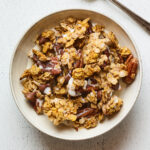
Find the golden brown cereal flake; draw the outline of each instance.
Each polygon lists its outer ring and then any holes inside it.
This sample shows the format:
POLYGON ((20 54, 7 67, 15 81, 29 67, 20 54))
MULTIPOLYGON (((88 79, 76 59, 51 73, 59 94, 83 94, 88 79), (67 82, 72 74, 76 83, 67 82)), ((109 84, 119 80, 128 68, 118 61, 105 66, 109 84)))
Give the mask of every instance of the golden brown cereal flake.
POLYGON ((90 102, 96 104, 97 102, 97 92, 93 90, 87 95, 86 99, 90 102))
POLYGON ((38 55, 39 60, 42 61, 47 61, 49 59, 41 52, 33 49, 32 51, 37 57, 38 55))
POLYGON ((113 96, 109 102, 108 100, 108 103, 104 105, 103 104, 102 110, 104 115, 112 115, 114 113, 119 111, 120 110, 123 103, 122 99, 118 98, 117 96, 113 96))
POLYGON ((50 38, 48 39, 52 40, 54 39, 55 32, 51 30, 46 31, 42 32, 42 37, 46 38, 50 38))
POLYGON ((89 64, 91 65, 86 65, 84 69, 85 77, 90 77, 91 76, 95 73, 101 72, 99 71, 101 70, 99 66, 100 65, 94 64, 89 64))
POLYGON ((75 69, 74 69, 72 73, 72 77, 75 79, 84 79, 85 77, 84 69, 82 68, 77 68, 75 69))
POLYGON ((130 55, 131 53, 130 49, 126 47, 122 47, 124 48, 121 48, 121 52, 120 50, 121 56, 126 57, 130 55))
POLYGON ((51 42, 47 42, 45 43, 44 43, 42 51, 43 53, 47 53, 47 51, 53 48, 53 46, 51 42))

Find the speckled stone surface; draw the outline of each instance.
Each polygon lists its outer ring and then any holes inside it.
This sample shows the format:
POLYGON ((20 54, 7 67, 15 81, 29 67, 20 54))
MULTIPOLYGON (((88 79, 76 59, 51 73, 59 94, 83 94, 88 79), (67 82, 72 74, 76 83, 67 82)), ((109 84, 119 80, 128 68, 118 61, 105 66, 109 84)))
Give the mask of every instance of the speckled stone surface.
MULTIPOLYGON (((118 8, 113 5, 107 0, 39 0, 0 0, 0 53, 1 51, 0 58, 0 119, 1 117, 0 126, 0 150, 150 150, 150 89, 150 35, 139 25, 126 14, 118 8), (101 136, 94 139, 83 141, 75 142, 59 140, 48 136, 44 134, 37 130, 28 123, 23 117, 16 106, 12 97, 9 85, 9 67, 11 56, 16 45, 18 41, 26 30, 35 22, 39 19, 53 12, 60 10, 66 9, 70 9, 72 8, 80 8, 94 10, 103 13, 108 16, 117 20, 121 24, 125 26, 136 42, 138 47, 141 54, 143 65, 143 81, 141 91, 137 101, 133 108, 129 114, 123 121, 123 122, 109 132, 101 136)), ((150 9, 149 12, 150 15, 150 9)))

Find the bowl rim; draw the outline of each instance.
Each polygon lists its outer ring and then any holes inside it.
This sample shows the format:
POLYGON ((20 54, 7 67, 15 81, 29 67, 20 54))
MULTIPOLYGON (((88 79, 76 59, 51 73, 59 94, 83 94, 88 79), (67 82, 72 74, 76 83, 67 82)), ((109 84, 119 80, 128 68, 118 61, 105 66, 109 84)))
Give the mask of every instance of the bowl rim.
POLYGON ((16 105, 23 116, 30 124, 38 130, 45 134, 54 138, 62 140, 75 141, 79 141, 83 140, 92 139, 102 135, 108 132, 120 124, 127 116, 133 107, 140 93, 142 83, 143 73, 142 62, 140 54, 139 49, 133 37, 129 32, 126 27, 119 22, 118 24, 118 22, 115 18, 111 16, 111 18, 104 14, 105 13, 100 12, 93 10, 95 11, 88 9, 63 9, 59 11, 55 11, 53 12, 48 14, 48 15, 41 17, 32 23, 21 35, 15 47, 14 48, 10 61, 9 74, 9 82, 12 95, 16 105), (68 11, 87 11, 99 14, 109 19, 119 26, 127 35, 133 44, 135 48, 135 52, 136 51, 139 63, 139 78, 138 89, 136 93, 136 98, 135 96, 134 101, 131 107, 121 119, 110 128, 106 131, 101 133, 102 134, 96 134, 92 136, 76 139, 77 138, 72 139, 68 138, 62 138, 58 136, 52 135, 48 133, 44 130, 43 130, 38 126, 36 124, 32 123, 32 121, 28 119, 28 118, 20 108, 18 102, 17 103, 17 98, 14 91, 13 87, 12 76, 12 72, 14 57, 16 53, 16 51, 19 45, 23 39, 26 34, 27 34, 29 30, 41 21, 47 17, 53 15, 57 13, 66 12, 68 11))

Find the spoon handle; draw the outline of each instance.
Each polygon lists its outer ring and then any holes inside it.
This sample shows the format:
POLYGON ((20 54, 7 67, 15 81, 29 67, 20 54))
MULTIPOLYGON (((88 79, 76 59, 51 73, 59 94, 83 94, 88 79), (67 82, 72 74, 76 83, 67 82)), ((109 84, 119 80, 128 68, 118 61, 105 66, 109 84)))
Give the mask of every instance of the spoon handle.
POLYGON ((109 0, 112 2, 117 6, 119 7, 126 12, 135 19, 141 24, 150 32, 150 23, 141 17, 139 16, 135 13, 129 9, 119 2, 115 0, 109 0))

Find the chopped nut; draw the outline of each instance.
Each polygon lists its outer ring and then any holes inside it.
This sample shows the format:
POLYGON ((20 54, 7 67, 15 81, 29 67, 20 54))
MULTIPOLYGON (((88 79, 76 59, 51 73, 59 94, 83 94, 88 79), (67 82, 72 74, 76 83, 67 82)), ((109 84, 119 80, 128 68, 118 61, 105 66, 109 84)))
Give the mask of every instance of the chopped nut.
POLYGON ((26 99, 32 102, 35 102, 36 98, 36 92, 31 92, 29 93, 25 93, 25 97, 28 98, 26 99))
POLYGON ((102 98, 102 93, 100 89, 97 93, 97 99, 99 102, 102 98))
POLYGON ((77 114, 77 118, 85 117, 93 113, 94 109, 92 108, 86 108, 82 110, 79 110, 81 111, 77 114))
POLYGON ((126 61, 125 63, 127 64, 127 68, 128 76, 127 75, 124 79, 124 82, 128 83, 126 84, 131 84, 134 80, 136 75, 138 63, 138 60, 132 56, 130 55, 126 61))
POLYGON ((49 41, 49 39, 47 38, 45 38, 41 36, 39 36, 38 41, 39 45, 45 44, 44 43, 49 41))

